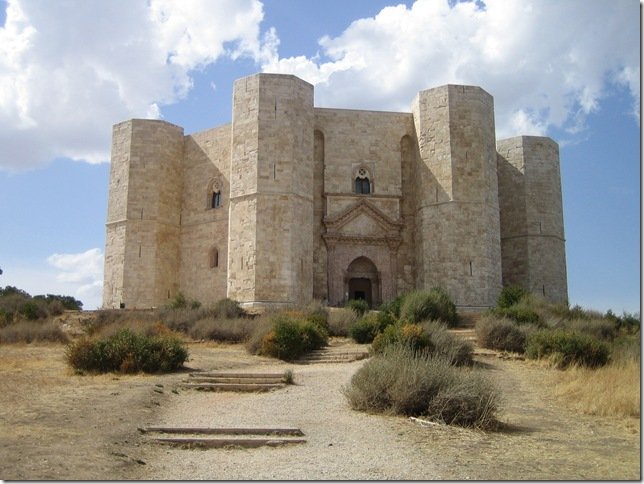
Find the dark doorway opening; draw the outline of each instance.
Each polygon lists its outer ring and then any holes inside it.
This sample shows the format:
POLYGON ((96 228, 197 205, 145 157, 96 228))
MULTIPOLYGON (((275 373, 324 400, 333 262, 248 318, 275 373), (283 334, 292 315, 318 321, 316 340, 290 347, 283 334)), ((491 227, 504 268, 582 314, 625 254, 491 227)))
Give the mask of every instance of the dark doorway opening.
POLYGON ((373 303, 372 294, 372 287, 371 280, 367 278, 351 278, 349 281, 349 299, 358 299, 367 301, 367 302, 371 308, 373 303))

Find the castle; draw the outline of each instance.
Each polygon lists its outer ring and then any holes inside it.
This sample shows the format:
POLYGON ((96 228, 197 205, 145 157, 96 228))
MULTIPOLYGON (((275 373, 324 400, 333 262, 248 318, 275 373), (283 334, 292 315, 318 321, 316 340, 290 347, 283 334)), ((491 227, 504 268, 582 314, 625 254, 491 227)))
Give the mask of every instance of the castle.
POLYGON ((257 74, 234 82, 232 123, 185 136, 182 128, 163 121, 134 119, 114 125, 106 234, 103 308, 145 308, 165 305, 180 293, 206 304, 228 296, 251 308, 307 303, 316 298, 338 306, 350 299, 365 299, 373 307, 411 290, 443 286, 459 307, 476 308, 493 306, 503 285, 519 285, 554 302, 567 302, 567 279, 558 145, 551 138, 527 136, 496 140, 493 97, 478 86, 446 85, 417 93, 409 113, 366 111, 313 107, 314 86, 292 75, 257 74))

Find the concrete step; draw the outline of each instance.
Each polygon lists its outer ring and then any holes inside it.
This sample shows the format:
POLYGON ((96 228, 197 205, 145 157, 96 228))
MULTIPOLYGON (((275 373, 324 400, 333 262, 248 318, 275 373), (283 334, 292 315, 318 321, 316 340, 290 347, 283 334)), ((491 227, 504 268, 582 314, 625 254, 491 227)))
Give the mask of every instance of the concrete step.
POLYGON ((187 382, 192 383, 218 383, 241 384, 280 384, 284 383, 284 378, 281 376, 277 378, 244 378, 226 377, 204 376, 195 376, 190 378, 187 382))
POLYGON ((240 447, 241 448, 255 448, 263 446, 280 446, 290 444, 299 444, 306 443, 307 439, 297 438, 281 438, 269 437, 267 438, 157 438, 153 439, 155 442, 182 446, 208 448, 240 447))
POLYGON ((329 352, 312 352, 299 358, 295 363, 303 364, 326 363, 346 363, 368 358, 370 354, 366 351, 357 351, 341 352, 337 351, 329 352))
POLYGON ((255 383, 188 383, 190 382, 181 384, 181 388, 192 389, 196 389, 214 391, 252 392, 262 392, 269 391, 285 387, 286 383, 263 383, 259 384, 255 383))
POLYGON ((196 376, 201 377, 214 377, 237 378, 283 378, 285 374, 281 373, 247 373, 225 372, 204 371, 202 372, 194 372, 189 374, 190 377, 196 376))
POLYGON ((143 433, 156 433, 179 434, 212 435, 269 435, 292 436, 302 436, 305 434, 298 428, 250 428, 246 427, 236 428, 216 428, 208 427, 204 428, 186 427, 172 427, 152 426, 137 429, 143 433))
POLYGON ((255 448, 263 446, 276 446, 306 443, 306 439, 301 438, 305 434, 298 428, 249 428, 245 427, 239 428, 203 428, 181 427, 159 427, 138 428, 143 434, 156 433, 180 435, 180 437, 157 437, 150 439, 150 441, 163 444, 175 445, 184 447, 217 448, 233 447, 240 448, 255 448), (203 435, 218 435, 221 437, 203 437, 203 435))

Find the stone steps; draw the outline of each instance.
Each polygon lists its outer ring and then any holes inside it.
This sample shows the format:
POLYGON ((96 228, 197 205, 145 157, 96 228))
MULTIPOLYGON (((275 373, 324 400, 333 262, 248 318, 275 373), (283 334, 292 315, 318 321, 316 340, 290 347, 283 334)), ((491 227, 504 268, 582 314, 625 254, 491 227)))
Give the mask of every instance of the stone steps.
POLYGON ((303 439, 304 434, 299 428, 196 428, 149 427, 138 429, 143 433, 148 434, 152 433, 169 434, 175 434, 171 437, 152 437, 151 441, 156 443, 173 445, 185 447, 214 448, 255 448, 263 446, 276 446, 306 443, 307 439, 303 439), (217 437, 204 437, 204 435, 215 436, 217 437))
POLYGON ((295 361, 295 363, 302 364, 329 363, 346 363, 364 359, 369 357, 369 352, 367 348, 349 349, 329 347, 312 351, 295 361))
POLYGON ((251 392, 264 392, 286 387, 286 379, 285 374, 279 373, 245 373, 223 372, 197 372, 189 374, 189 378, 181 384, 181 388, 214 391, 251 392))

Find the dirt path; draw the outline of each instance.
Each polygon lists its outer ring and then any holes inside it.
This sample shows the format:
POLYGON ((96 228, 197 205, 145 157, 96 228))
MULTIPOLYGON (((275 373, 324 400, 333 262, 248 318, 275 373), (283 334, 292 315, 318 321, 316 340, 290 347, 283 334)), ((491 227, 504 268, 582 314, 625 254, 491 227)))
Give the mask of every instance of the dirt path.
POLYGON ((424 479, 640 479, 639 419, 625 425, 623 421, 572 414, 547 396, 548 371, 531 363, 482 358, 485 369, 497 382, 505 397, 502 418, 510 425, 507 431, 486 433, 444 426, 422 427, 404 418, 373 415, 350 411, 340 390, 364 362, 344 364, 292 365, 247 355, 240 345, 192 345, 190 367, 203 369, 294 370, 297 385, 265 394, 206 393, 177 388, 184 375, 144 376, 79 376, 71 374, 63 362, 63 346, 56 345, 2 346, 0 355, 0 479, 424 479), (197 450, 173 448, 148 442, 135 428, 162 424, 176 426, 292 426, 301 428, 309 441, 305 444, 279 448, 197 450))

